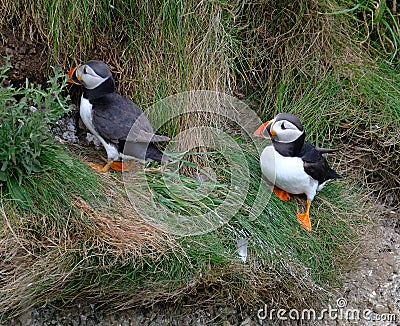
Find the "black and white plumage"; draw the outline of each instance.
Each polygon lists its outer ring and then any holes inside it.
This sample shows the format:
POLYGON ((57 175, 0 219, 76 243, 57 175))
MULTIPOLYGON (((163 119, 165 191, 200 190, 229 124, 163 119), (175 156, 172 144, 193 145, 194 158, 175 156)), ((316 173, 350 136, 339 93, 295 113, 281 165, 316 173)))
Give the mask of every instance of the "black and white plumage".
POLYGON ((143 161, 152 160, 163 163, 168 161, 169 157, 162 153, 154 143, 168 141, 168 137, 155 134, 153 128, 141 109, 134 103, 116 92, 115 82, 113 78, 110 70, 104 62, 96 60, 91 60, 86 63, 71 69, 68 74, 70 78, 69 82, 83 86, 83 92, 80 104, 80 115, 82 120, 91 133, 98 138, 106 150, 108 162, 105 166, 100 168, 103 171, 108 171, 114 162, 122 158, 126 158, 130 159, 135 158, 143 161))
POLYGON ((305 194, 307 198, 306 212, 303 214, 297 213, 298 219, 302 226, 308 230, 312 230, 309 215, 310 205, 317 192, 323 188, 328 181, 334 179, 343 178, 330 167, 322 153, 334 151, 327 149, 320 149, 305 141, 305 134, 303 126, 299 118, 293 114, 287 113, 280 113, 274 119, 263 124, 255 131, 254 135, 258 137, 268 138, 272 138, 272 145, 266 147, 261 154, 260 159, 260 164, 263 175, 270 183, 274 185, 274 193, 283 200, 291 199, 289 194, 305 194))

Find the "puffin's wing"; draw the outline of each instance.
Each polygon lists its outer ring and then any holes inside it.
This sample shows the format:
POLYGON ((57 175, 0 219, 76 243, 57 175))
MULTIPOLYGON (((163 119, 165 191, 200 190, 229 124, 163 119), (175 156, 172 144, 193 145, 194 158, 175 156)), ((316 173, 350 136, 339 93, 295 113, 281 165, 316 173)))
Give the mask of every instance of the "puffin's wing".
POLYGON ((134 126, 126 139, 129 141, 134 142, 141 142, 145 143, 154 142, 162 142, 170 140, 170 138, 166 136, 156 135, 157 134, 147 132, 143 130, 137 130, 136 126, 134 126))
POLYGON ((321 183, 328 179, 328 174, 329 170, 328 164, 326 160, 318 150, 312 145, 307 142, 305 142, 302 149, 302 156, 303 164, 305 172, 313 178, 321 183))
POLYGON ((117 143, 121 140, 126 140, 129 134, 130 141, 144 141, 142 142, 163 141, 168 140, 168 137, 154 135, 153 128, 141 109, 136 104, 117 93, 111 93, 103 97, 91 101, 93 105, 93 123, 96 129, 104 139, 117 143), (159 141, 159 137, 164 139, 159 141))

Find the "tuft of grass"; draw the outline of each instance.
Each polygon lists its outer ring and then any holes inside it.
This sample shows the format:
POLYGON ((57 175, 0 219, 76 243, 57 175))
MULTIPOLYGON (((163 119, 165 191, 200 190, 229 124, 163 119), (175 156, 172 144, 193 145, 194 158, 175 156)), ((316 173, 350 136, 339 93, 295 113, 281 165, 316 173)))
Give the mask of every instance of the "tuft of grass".
MULTIPOLYGON (((348 196, 343 187, 330 185, 317 197, 312 206, 312 216, 315 232, 310 233, 301 228, 296 219, 295 212, 304 208, 304 200, 292 200, 285 204, 273 196, 258 216, 251 216, 246 208, 253 205, 260 185, 264 186, 254 155, 248 154, 245 162, 241 160, 238 164, 248 164, 252 171, 250 189, 243 209, 222 225, 209 232, 191 236, 158 239, 158 247, 149 246, 152 227, 148 228, 141 251, 121 251, 113 249, 112 243, 102 242, 103 231, 95 231, 103 213, 99 213, 88 221, 97 225, 89 228, 80 223, 79 236, 64 249, 56 247, 62 253, 53 261, 55 252, 48 249, 36 258, 36 264, 47 264, 47 273, 40 272, 33 266, 25 268, 24 277, 28 281, 36 280, 32 286, 18 293, 6 290, 9 308, 17 299, 31 297, 32 302, 41 302, 45 300, 61 300, 66 303, 76 300, 91 298, 97 302, 104 302, 124 308, 139 305, 151 305, 157 302, 172 301, 201 300, 226 303, 227 297, 233 303, 242 305, 266 302, 278 302, 283 307, 301 307, 312 306, 325 297, 327 290, 338 283, 338 267, 347 257, 346 247, 355 240, 351 225, 357 225, 363 216, 348 216, 348 211, 353 210, 358 199, 348 196), (248 254, 246 264, 239 259, 237 251, 237 240, 244 237, 248 239, 248 254)), ((165 202, 160 198, 172 190, 164 188, 151 174, 149 184, 152 190, 148 195, 161 205, 168 205, 168 209, 181 210, 181 204, 175 201, 165 202)), ((123 228, 134 220, 126 214, 118 222, 119 227, 123 228)), ((207 202, 207 207, 217 210, 220 202, 207 202)), ((191 180, 186 176, 183 183, 184 188, 190 185, 191 180)), ((69 228, 76 223, 76 217, 71 216, 69 228)), ((112 182, 115 192, 119 183, 112 182)), ((113 219, 105 218, 105 223, 111 223, 113 219)), ((247 149, 249 144, 243 143, 243 149, 247 149)), ((129 244, 125 233, 124 244, 129 244)), ((76 234, 69 229, 67 234, 76 234)), ((117 211, 119 206, 113 205, 117 211)))
POLYGON ((400 30, 399 9, 396 1, 391 2, 383 1, 347 1, 335 1, 336 8, 332 10, 331 14, 336 15, 343 15, 350 24, 352 28, 353 36, 360 45, 368 49, 375 56, 386 60, 391 63, 398 64, 399 62, 400 30))

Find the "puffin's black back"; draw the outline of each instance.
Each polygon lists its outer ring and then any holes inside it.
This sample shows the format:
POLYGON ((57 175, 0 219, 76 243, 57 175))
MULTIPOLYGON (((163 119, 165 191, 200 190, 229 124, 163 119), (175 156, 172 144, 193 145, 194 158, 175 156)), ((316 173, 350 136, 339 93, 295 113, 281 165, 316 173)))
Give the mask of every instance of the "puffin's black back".
MULTIPOLYGON (((93 113, 93 120, 99 133, 104 139, 116 142, 118 139, 126 139, 133 125, 137 119, 143 115, 143 111, 135 104, 126 98, 115 92, 115 93, 106 94, 105 96, 90 101, 93 105, 94 108, 93 113)), ((153 132, 150 123, 142 128, 149 132, 153 132)))
POLYGON ((162 163, 169 161, 171 159, 165 154, 163 158, 163 153, 152 141, 144 142, 130 142, 128 138, 134 124, 140 130, 153 134, 153 128, 141 109, 135 103, 115 92, 113 92, 90 101, 95 109, 93 111, 93 120, 96 125, 96 129, 103 138, 107 141, 116 144, 119 152, 144 160, 149 159, 162 163))
POLYGON ((304 164, 304 169, 313 179, 317 180, 320 184, 328 180, 333 179, 338 179, 343 177, 337 173, 332 169, 328 166, 328 162, 325 158, 314 146, 307 142, 304 142, 299 156, 303 160, 304 164))

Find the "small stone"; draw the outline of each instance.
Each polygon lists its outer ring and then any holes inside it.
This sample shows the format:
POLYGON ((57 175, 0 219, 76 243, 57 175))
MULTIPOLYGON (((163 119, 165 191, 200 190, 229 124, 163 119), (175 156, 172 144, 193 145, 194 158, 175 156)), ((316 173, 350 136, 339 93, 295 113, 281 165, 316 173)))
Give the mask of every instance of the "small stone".
POLYGON ((64 139, 65 140, 73 143, 78 142, 78 138, 75 134, 74 132, 70 131, 65 131, 62 135, 62 139, 64 139))
POLYGON ((389 308, 388 307, 381 304, 377 304, 373 307, 373 311, 378 314, 381 315, 382 315, 389 312, 389 308))

